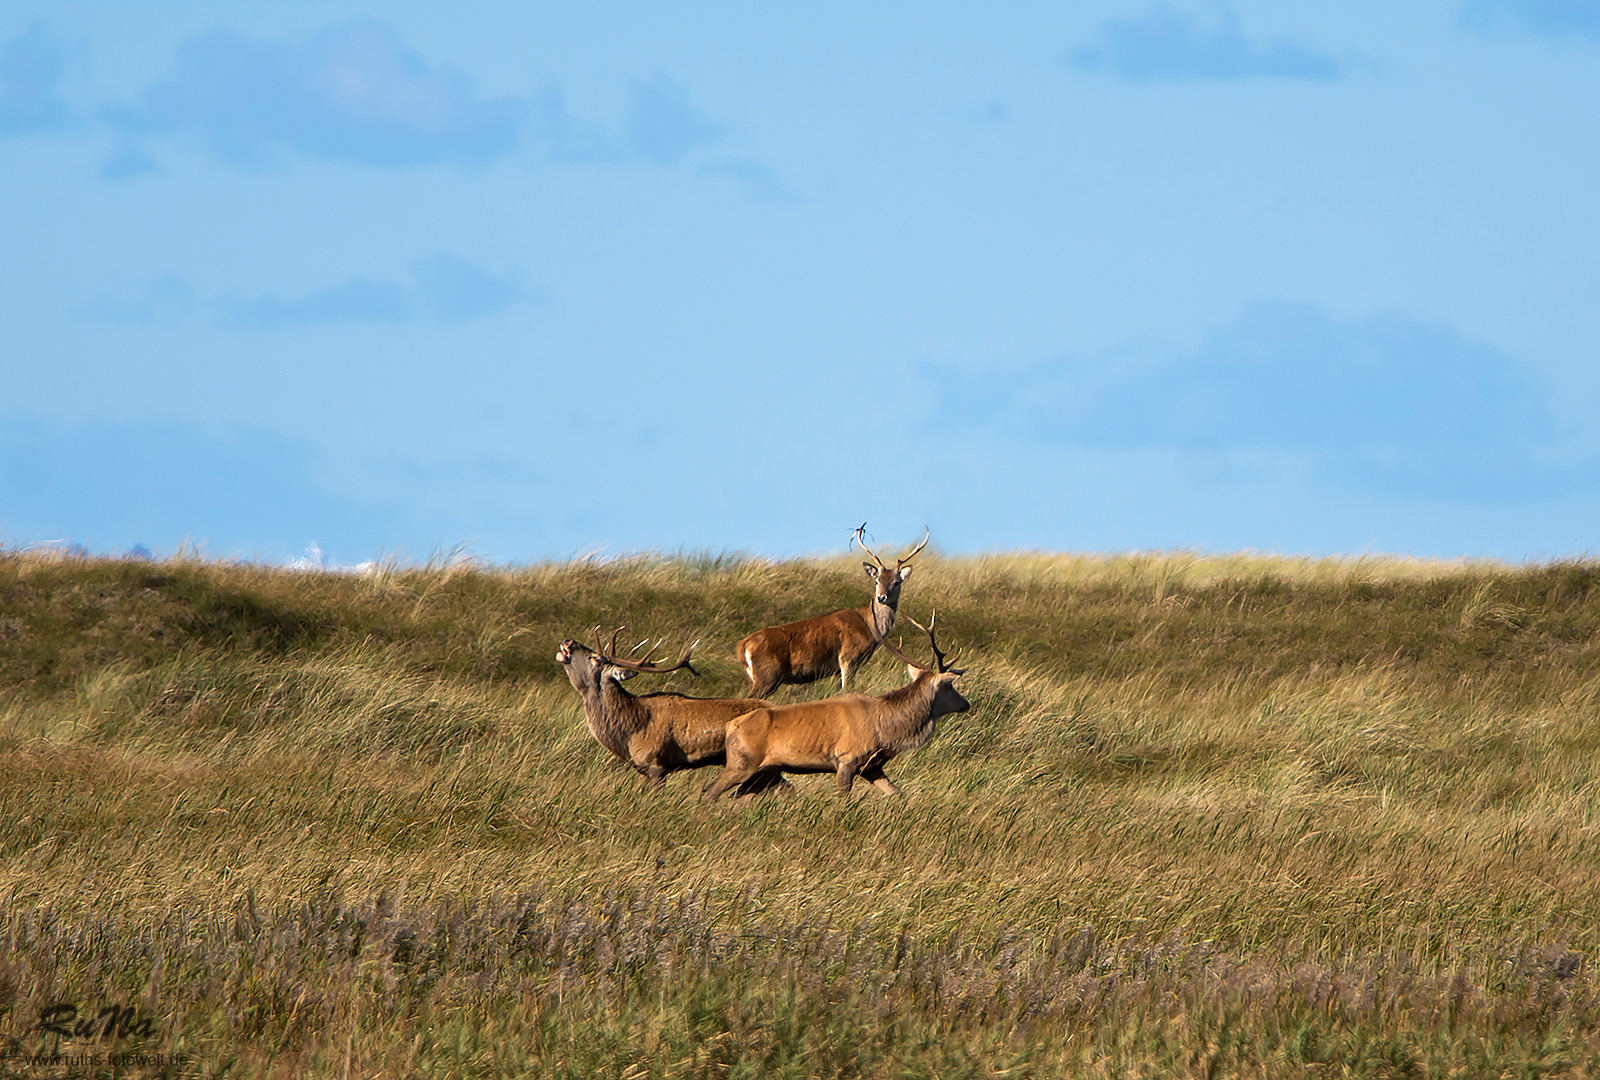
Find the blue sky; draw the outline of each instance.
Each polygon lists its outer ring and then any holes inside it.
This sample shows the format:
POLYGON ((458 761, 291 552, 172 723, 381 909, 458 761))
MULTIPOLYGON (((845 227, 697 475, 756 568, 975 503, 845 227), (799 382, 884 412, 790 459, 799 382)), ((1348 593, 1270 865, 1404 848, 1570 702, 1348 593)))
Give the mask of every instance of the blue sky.
POLYGON ((639 550, 743 550, 776 556, 840 550, 861 520, 889 547, 922 531, 948 552, 1162 548, 1545 558, 1592 553, 1600 511, 1600 1, 1466 0, 1414 4, 1152 3, 749 6, 311 4, 146 6, 18 0, 0 14, 0 544, 75 542, 104 552, 198 544, 213 555, 289 562, 315 544, 335 563, 464 547, 498 563, 639 550))

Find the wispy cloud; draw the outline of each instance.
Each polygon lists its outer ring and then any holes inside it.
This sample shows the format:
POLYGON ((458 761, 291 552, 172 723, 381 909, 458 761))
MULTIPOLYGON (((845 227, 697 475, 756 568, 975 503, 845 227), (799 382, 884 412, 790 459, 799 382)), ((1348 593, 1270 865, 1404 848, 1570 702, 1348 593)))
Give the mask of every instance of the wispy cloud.
MULTIPOLYGON (((124 139, 122 148, 102 164, 102 176, 119 180, 160 168, 139 142, 162 136, 186 139, 234 166, 261 167, 292 157, 376 167, 402 167, 443 163, 482 165, 522 151, 550 161, 679 164, 728 139, 729 129, 696 105, 684 85, 664 73, 632 83, 620 125, 588 121, 569 113, 559 92, 485 95, 466 71, 431 62, 382 25, 368 21, 332 27, 298 43, 216 31, 188 39, 179 47, 172 69, 134 100, 100 109, 100 118, 124 139)), ((18 100, 37 98, 55 84, 48 39, 35 34, 12 43, 18 100)), ((748 195, 769 199, 782 188, 769 169, 744 157, 701 170, 735 175, 748 195)))
POLYGON ((1134 81, 1232 80, 1258 78, 1333 80, 1344 76, 1346 67, 1331 55, 1278 39, 1262 44, 1248 39, 1237 16, 1223 9, 1208 22, 1159 4, 1140 16, 1113 19, 1102 25, 1092 41, 1073 52, 1068 59, 1073 65, 1086 70, 1105 70, 1134 81))
POLYGON ((289 298, 271 294, 250 298, 233 298, 222 302, 228 321, 245 326, 261 328, 343 322, 399 322, 410 317, 413 310, 412 298, 404 286, 394 282, 363 278, 354 278, 345 282, 289 298))
POLYGON ((626 125, 630 145, 637 154, 662 164, 676 164, 694 151, 718 142, 726 135, 726 129, 691 103, 687 90, 665 74, 637 82, 632 87, 626 125))
POLYGON ((192 38, 180 45, 173 70, 133 103, 105 110, 107 121, 126 134, 177 134, 193 138, 219 157, 236 164, 259 164, 284 151, 314 159, 393 167, 443 162, 482 163, 510 154, 529 125, 545 138, 564 126, 560 97, 484 96, 467 73, 446 65, 435 66, 380 24, 364 22, 330 28, 299 44, 217 31, 192 38))
POLYGON ((65 66, 65 49, 36 25, 22 35, 0 44, 0 135, 19 135, 60 130, 72 126, 71 113, 59 90, 65 66))
POLYGON ((413 263, 411 282, 359 277, 289 298, 274 294, 222 300, 226 320, 237 325, 261 329, 331 323, 401 323, 426 316, 450 323, 490 317, 513 306, 538 299, 514 274, 500 274, 451 253, 438 253, 413 263))
POLYGON ((1460 20, 1464 26, 1487 33, 1511 31, 1552 38, 1574 37, 1600 41, 1600 4, 1592 0, 1468 0, 1461 10, 1460 20))
POLYGON ((1070 356, 983 375, 929 367, 940 401, 932 422, 944 428, 985 430, 1025 444, 1225 454, 1295 455, 1325 482, 1408 494, 1498 500, 1544 495, 1594 481, 1600 468, 1564 443, 1552 413, 1553 389, 1537 371, 1492 347, 1465 339, 1446 326, 1390 313, 1346 321, 1306 305, 1259 302, 1188 350, 1136 343, 1093 356, 1070 356))
POLYGON ((100 168, 101 176, 108 179, 121 180, 140 175, 162 171, 160 163, 139 147, 128 145, 120 148, 105 159, 100 168))
POLYGON ((190 284, 177 275, 165 274, 139 289, 117 293, 102 294, 73 310, 77 316, 92 322, 118 324, 150 324, 176 317, 192 316, 203 307, 190 284))
POLYGON ((517 270, 501 273, 449 252, 438 252, 412 262, 409 276, 394 278, 359 276, 300 292, 270 292, 248 295, 203 296, 181 278, 167 274, 132 295, 101 297, 81 310, 83 315, 95 321, 131 324, 214 319, 242 329, 265 330, 338 324, 396 324, 420 321, 461 322, 492 317, 516 306, 544 302, 545 294, 527 286, 517 270))
POLYGON ((704 175, 724 178, 737 184, 747 197, 757 201, 786 202, 795 200, 795 195, 783 182, 776 172, 761 162, 746 158, 723 158, 704 165, 699 171, 704 175))
POLYGON ((518 304, 540 299, 513 274, 497 274, 482 266, 448 253, 441 252, 417 261, 412 267, 417 293, 424 307, 435 316, 447 321, 462 321, 491 316, 518 304))

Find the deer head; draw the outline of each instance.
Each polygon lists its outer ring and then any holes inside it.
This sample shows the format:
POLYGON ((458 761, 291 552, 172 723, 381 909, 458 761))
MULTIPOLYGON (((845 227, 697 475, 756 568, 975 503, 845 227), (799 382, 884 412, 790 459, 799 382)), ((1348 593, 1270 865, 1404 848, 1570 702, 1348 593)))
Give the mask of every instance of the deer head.
POLYGON ((911 560, 926 547, 930 535, 925 528, 925 539, 906 555, 898 558, 893 569, 889 568, 865 544, 863 538, 866 526, 865 522, 853 533, 853 540, 873 559, 871 563, 863 562, 866 573, 875 583, 874 603, 893 609, 897 608, 901 585, 912 573, 911 560))
POLYGON ((908 672, 915 673, 915 678, 930 676, 939 683, 934 698, 941 707, 939 712, 964 712, 970 708, 970 704, 954 687, 954 680, 965 673, 965 669, 954 667, 945 653, 937 645, 935 631, 937 615, 935 610, 928 626, 924 627, 914 619, 906 617, 928 636, 933 655, 933 667, 928 665, 912 660, 886 639, 881 644, 908 665, 908 672))
POLYGON ((692 653, 698 642, 691 646, 679 662, 671 666, 663 666, 650 660, 663 643, 659 641, 642 658, 635 655, 648 643, 648 639, 635 645, 626 657, 615 656, 618 637, 626 627, 620 627, 614 632, 609 649, 602 645, 599 628, 594 630, 595 646, 593 650, 573 639, 565 639, 558 646, 556 661, 567 668, 569 679, 579 692, 600 690, 603 678, 611 678, 619 683, 641 673, 666 673, 683 668, 698 676, 691 663, 692 653))

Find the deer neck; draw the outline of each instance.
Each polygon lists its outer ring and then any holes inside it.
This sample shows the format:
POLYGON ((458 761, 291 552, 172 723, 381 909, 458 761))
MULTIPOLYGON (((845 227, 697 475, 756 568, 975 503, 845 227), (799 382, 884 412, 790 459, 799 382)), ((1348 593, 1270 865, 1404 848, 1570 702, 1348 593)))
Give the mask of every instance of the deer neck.
POLYGON ((933 705, 938 686, 936 679, 920 675, 916 680, 887 694, 881 699, 884 707, 878 718, 876 734, 877 743, 892 756, 911 751, 919 747, 934 734, 937 720, 933 705))
POLYGON ((893 605, 880 603, 875 594, 869 606, 869 623, 876 639, 881 640, 887 637, 893 630, 896 622, 897 610, 893 605))
POLYGON ((599 743, 611 752, 625 759, 629 758, 629 745, 633 736, 648 725, 648 713, 635 696, 626 690, 614 679, 602 677, 599 692, 585 695, 585 714, 592 734, 599 743))

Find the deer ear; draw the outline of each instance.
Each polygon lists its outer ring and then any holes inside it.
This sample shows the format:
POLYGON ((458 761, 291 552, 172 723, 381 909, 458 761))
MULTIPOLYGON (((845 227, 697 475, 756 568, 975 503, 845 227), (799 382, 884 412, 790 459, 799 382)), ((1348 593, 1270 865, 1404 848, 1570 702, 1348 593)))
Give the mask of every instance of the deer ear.
POLYGON ((899 579, 902 583, 912 574, 913 567, 909 565, 899 568, 899 579))
POLYGON ((867 574, 870 578, 876 579, 879 570, 872 564, 864 561, 862 564, 867 574))
POLYGON ((603 673, 605 677, 608 677, 620 683, 633 677, 637 672, 631 670, 610 665, 606 665, 603 673))

